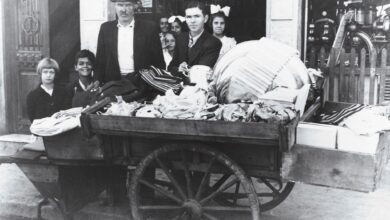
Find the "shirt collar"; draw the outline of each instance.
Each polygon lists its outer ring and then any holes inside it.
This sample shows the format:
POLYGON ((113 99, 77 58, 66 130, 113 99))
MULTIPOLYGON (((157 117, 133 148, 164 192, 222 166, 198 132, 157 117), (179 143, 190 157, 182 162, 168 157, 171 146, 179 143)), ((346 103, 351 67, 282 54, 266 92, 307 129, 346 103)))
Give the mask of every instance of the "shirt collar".
POLYGON ((79 84, 81 88, 85 91, 87 91, 87 87, 85 86, 84 85, 79 78, 79 84))
POLYGON ((196 36, 191 36, 190 32, 189 34, 190 38, 192 38, 195 45, 195 42, 199 39, 202 34, 203 34, 204 30, 201 32, 201 33, 196 36))
POLYGON ((41 84, 40 86, 45 92, 51 96, 52 96, 54 88, 50 89, 48 89, 41 84))
POLYGON ((120 28, 133 28, 134 26, 134 22, 135 24, 134 19, 134 17, 132 21, 130 24, 129 24, 125 26, 119 23, 119 22, 118 20, 117 27, 120 28))

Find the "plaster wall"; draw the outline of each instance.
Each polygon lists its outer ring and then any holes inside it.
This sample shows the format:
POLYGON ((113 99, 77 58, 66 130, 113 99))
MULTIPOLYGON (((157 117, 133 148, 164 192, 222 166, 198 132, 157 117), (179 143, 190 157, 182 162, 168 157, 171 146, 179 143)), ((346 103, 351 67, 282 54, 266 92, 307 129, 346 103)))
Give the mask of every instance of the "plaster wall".
POLYGON ((6 121, 6 112, 5 93, 5 89, 4 84, 5 80, 4 69, 4 53, 3 28, 3 20, 4 22, 3 13, 3 1, 0 1, 0 135, 5 133, 7 132, 6 121))
POLYGON ((88 49, 92 51, 92 52, 96 54, 97 42, 98 35, 101 24, 106 21, 114 18, 110 11, 110 7, 112 7, 112 3, 108 0, 80 0, 80 27, 81 49, 88 49))
POLYGON ((301 44, 302 34, 301 28, 303 28, 301 24, 302 20, 303 0, 267 0, 266 31, 266 36, 291 46, 301 52, 301 44))

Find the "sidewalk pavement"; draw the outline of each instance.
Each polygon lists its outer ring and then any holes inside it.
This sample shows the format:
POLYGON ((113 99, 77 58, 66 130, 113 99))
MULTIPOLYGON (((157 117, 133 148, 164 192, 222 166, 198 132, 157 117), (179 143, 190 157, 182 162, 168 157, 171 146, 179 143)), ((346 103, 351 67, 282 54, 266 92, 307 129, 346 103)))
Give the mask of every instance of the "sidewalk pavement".
MULTIPOLYGON (((261 220, 390 220, 390 164, 386 169, 379 189, 372 193, 365 193, 310 185, 297 183, 289 197, 280 205, 273 210, 263 213, 261 220)), ((37 212, 36 206, 42 198, 35 188, 19 169, 15 164, 2 164, 0 167, 0 220, 11 220, 34 219, 37 212)), ((75 220, 127 220, 129 211, 128 207, 101 207, 97 201, 86 206, 82 210, 75 214, 75 220)), ((43 218, 51 220, 60 220, 62 219, 58 209, 53 206, 46 206, 43 210, 43 218)))

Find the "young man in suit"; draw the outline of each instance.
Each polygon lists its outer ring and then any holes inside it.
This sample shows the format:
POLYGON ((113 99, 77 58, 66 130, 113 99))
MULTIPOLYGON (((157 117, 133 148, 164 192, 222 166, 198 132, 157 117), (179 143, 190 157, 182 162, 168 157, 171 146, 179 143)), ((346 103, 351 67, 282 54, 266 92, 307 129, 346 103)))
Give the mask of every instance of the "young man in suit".
POLYGON ((222 45, 220 41, 212 35, 205 31, 204 26, 208 19, 208 17, 204 3, 196 1, 192 1, 188 3, 185 12, 186 22, 189 29, 189 33, 183 33, 179 35, 176 42, 176 46, 173 59, 170 64, 168 70, 174 74, 179 76, 186 75, 188 72, 190 67, 194 65, 205 65, 213 68, 218 58, 222 45))
POLYGON ((117 17, 117 20, 105 22, 101 25, 98 40, 96 59, 96 69, 94 77, 102 84, 113 81, 124 79, 130 80, 133 84, 143 90, 145 86, 138 73, 139 69, 148 68, 152 65, 156 67, 164 69, 165 65, 159 35, 159 30, 157 26, 150 22, 134 18, 134 13, 137 0, 111 0, 114 4, 117 17))

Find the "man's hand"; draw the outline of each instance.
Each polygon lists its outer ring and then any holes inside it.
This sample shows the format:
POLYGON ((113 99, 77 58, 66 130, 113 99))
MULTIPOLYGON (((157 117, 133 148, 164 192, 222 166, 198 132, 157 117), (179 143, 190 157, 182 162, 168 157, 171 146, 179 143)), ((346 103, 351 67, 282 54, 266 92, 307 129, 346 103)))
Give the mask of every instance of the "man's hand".
POLYGON ((190 71, 187 63, 185 62, 183 62, 179 65, 178 70, 179 72, 184 73, 182 74, 188 77, 190 76, 188 75, 189 71, 190 71))

